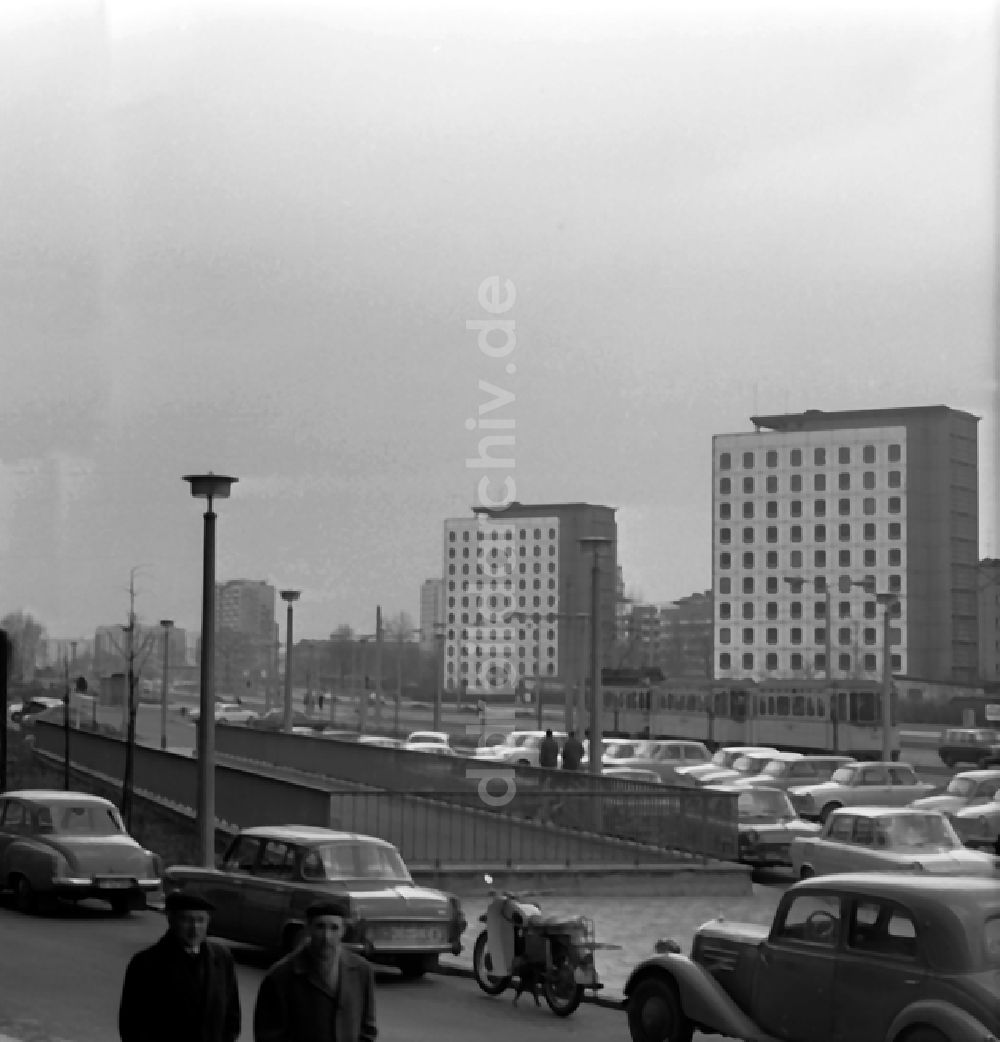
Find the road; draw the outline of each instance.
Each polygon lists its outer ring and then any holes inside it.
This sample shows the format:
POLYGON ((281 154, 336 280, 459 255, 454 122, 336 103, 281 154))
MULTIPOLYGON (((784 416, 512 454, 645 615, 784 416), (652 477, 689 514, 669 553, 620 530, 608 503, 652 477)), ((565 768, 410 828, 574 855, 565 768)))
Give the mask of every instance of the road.
MULTIPOLYGON (((115 918, 96 902, 65 909, 50 917, 25 917, 6 907, 0 909, 0 1036, 26 1042, 110 1042, 117 1038, 116 1021, 122 976, 128 959, 136 950, 154 941, 164 929, 164 917, 154 912, 136 913, 124 920, 115 918)), ((510 995, 490 999, 471 980, 434 975, 417 982, 404 982, 389 968, 377 977, 377 999, 380 1039, 413 1042, 508 1042, 515 1034, 521 1042, 571 1039, 575 1042, 629 1042, 624 1013, 587 1003, 565 1021, 524 999, 513 1009, 510 995)), ((241 1040, 251 1041, 253 1002, 267 962, 254 950, 235 948, 244 1020, 241 1040)))

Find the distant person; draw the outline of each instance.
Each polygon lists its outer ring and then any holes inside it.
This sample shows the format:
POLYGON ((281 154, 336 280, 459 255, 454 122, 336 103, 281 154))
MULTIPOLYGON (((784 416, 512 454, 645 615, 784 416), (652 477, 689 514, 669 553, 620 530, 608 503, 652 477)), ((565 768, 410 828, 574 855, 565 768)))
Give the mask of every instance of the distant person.
POLYGON ((318 696, 318 709, 322 712, 324 705, 324 695, 321 691, 318 696))
POLYGON ((564 743, 562 751, 562 767, 567 770, 575 771, 579 769, 584 753, 584 747, 574 730, 569 733, 564 743))
POLYGON ((255 1004, 253 1030, 254 1042, 375 1042, 377 1035, 375 1003, 374 970, 365 958, 341 947, 344 928, 343 905, 333 902, 318 902, 306 910, 305 943, 271 967, 262 980, 255 1004))
POLYGON ((236 1042, 241 1032, 241 1011, 234 961, 228 947, 206 940, 212 905, 199 897, 178 892, 166 897, 167 931, 156 943, 132 956, 125 973, 118 1019, 121 1042, 179 1042, 184 1039, 202 1042, 236 1042))
POLYGON ((559 759, 559 747, 551 729, 547 729, 539 747, 539 767, 553 769, 558 767, 559 759))
POLYGON ((313 702, 313 697, 311 691, 307 691, 304 697, 304 706, 306 713, 309 713, 311 710, 313 702))

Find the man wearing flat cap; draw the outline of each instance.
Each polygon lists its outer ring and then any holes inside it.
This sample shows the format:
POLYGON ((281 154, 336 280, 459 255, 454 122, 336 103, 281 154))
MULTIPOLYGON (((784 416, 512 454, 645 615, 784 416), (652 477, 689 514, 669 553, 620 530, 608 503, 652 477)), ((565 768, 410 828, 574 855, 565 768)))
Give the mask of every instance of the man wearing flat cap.
POLYGON ((126 969, 119 1011, 119 1033, 123 1042, 236 1042, 241 1032, 241 1013, 234 961, 228 949, 206 939, 212 905, 196 895, 176 891, 166 897, 167 931, 156 943, 133 956, 126 969))
POLYGON ((254 1012, 254 1042, 373 1042, 376 1038, 374 972, 367 960, 342 946, 345 921, 344 906, 335 902, 319 902, 306 909, 305 943, 273 966, 261 981, 254 1012))

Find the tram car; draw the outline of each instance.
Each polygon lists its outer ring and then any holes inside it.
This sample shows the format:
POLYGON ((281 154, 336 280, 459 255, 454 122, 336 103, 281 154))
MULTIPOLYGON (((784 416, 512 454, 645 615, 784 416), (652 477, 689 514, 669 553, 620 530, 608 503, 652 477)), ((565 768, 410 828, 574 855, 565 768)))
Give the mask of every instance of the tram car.
MULTIPOLYGON (((643 682, 606 680, 602 685, 605 733, 636 737, 693 739, 704 742, 711 748, 728 745, 759 745, 806 753, 838 753, 865 759, 879 758, 883 747, 882 690, 878 682, 859 680, 777 679, 761 681, 678 678, 643 682)), ((897 693, 894 685, 890 699, 891 748, 899 749, 899 725, 896 719, 897 693)))

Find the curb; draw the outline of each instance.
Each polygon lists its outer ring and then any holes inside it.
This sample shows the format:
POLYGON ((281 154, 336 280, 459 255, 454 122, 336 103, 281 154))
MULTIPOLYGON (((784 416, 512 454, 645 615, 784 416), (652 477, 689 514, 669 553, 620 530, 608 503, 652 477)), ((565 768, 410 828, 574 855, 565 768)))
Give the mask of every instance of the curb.
MULTIPOLYGON (((623 1013, 625 1008, 624 998, 618 999, 607 998, 600 995, 585 992, 582 1002, 623 1013)), ((470 969, 455 963, 439 961, 437 969, 430 971, 438 975, 457 977, 474 980, 474 972, 470 969)))

